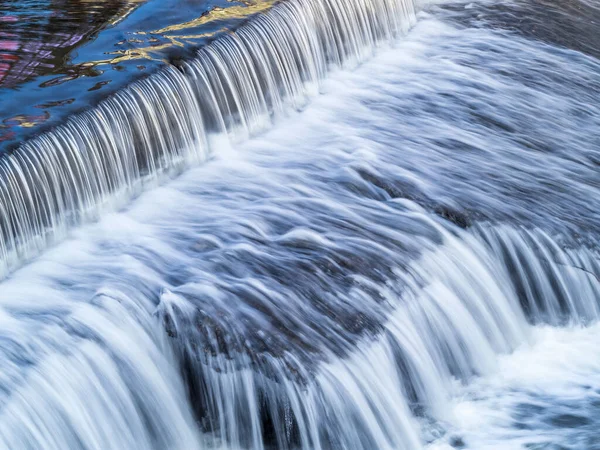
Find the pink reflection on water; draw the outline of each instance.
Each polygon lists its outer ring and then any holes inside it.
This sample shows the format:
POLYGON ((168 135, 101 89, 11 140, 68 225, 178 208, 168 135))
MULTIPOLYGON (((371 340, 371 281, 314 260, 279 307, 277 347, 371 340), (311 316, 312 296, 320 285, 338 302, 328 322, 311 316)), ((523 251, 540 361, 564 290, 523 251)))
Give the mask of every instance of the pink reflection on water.
POLYGON ((18 41, 14 41, 0 40, 0 50, 7 50, 14 51, 18 49, 19 47, 19 43, 18 41))

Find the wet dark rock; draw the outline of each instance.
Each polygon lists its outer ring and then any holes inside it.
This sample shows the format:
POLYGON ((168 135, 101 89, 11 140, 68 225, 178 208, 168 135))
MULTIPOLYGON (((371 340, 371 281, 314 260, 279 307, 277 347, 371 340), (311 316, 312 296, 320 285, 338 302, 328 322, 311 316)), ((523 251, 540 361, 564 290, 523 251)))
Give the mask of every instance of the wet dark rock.
POLYGON ((448 206, 444 205, 440 205, 435 207, 434 212, 439 216, 449 221, 455 225, 459 227, 464 229, 468 228, 472 224, 471 220, 469 216, 466 212, 459 211, 448 206))
POLYGON ((453 447, 459 449, 465 448, 467 446, 466 445, 462 437, 458 436, 451 436, 449 439, 449 444, 453 447))
POLYGON ((399 198, 414 199, 425 198, 424 194, 413 184, 408 182, 408 181, 395 179, 379 173, 374 170, 368 170, 364 168, 362 168, 355 170, 361 178, 369 183, 385 192, 391 199, 399 198))

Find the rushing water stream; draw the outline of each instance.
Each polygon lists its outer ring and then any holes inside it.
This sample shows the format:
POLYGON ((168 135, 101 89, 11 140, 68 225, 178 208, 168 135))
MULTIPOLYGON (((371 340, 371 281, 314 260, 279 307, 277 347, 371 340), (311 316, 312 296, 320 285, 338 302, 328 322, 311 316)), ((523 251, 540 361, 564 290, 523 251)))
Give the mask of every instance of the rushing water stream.
POLYGON ((416 5, 410 0, 287 0, 199 50, 195 58, 148 77, 0 159, 0 262, 0 448, 23 449, 239 449, 340 450, 486 449, 589 450, 599 449, 600 355, 598 348, 600 309, 600 102, 600 60, 559 34, 526 32, 510 19, 512 8, 536 19, 534 3, 416 5))

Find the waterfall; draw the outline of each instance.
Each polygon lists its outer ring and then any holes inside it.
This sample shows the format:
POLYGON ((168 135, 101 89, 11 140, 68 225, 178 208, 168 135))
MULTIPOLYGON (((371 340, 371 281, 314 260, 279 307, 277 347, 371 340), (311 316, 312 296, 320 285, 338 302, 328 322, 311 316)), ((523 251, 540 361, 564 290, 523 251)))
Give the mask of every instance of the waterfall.
POLYGON ((434 37, 404 39, 408 56, 391 52, 351 72, 334 70, 357 67, 382 44, 406 33, 416 20, 413 0, 287 0, 199 50, 195 58, 136 82, 86 112, 0 157, 0 270, 4 276, 27 260, 34 260, 0 281, 0 448, 60 449, 417 450, 452 430, 456 417, 452 405, 460 389, 492 376, 511 353, 524 349, 542 326, 582 327, 600 320, 600 256, 593 233, 579 240, 571 231, 595 217, 594 202, 584 201, 597 193, 597 123, 590 118, 596 66, 534 41, 518 40, 513 34, 479 29, 471 33, 434 20, 434 37), (224 137, 234 143, 230 159, 201 164, 217 154, 224 137), (281 117, 307 106, 307 111, 259 136, 281 117), (586 211, 580 218, 544 223, 547 217, 570 215, 578 206, 586 211), (329 73, 339 88, 315 99, 329 73), (553 112, 528 122, 536 107, 553 112), (538 200, 545 214, 528 214, 538 200), (412 60, 412 73, 394 73, 412 60), (577 198, 573 210, 560 202, 577 198), (556 69, 573 62, 565 76, 556 69), (449 50, 463 33, 456 54, 449 50), (516 115, 523 102, 534 106, 516 115), (71 231, 72 237, 47 250, 71 231), (572 80, 575 90, 559 90, 572 80), (558 150, 542 138, 557 140, 558 150), (527 73, 528 65, 544 69, 527 73))
MULTIPOLYGON (((114 292, 99 292, 92 304, 82 304, 62 323, 58 320, 48 320, 31 327, 35 320, 24 321, 3 312, 0 319, 2 324, 2 371, 0 378, 0 446, 6 448, 59 450, 64 448, 107 449, 163 449, 168 448, 185 450, 197 448, 199 439, 189 409, 185 407, 186 397, 171 356, 158 345, 160 341, 149 318, 147 299, 135 304, 136 296, 126 297, 114 292)), ((43 290, 39 296, 17 284, 3 286, 3 295, 19 296, 21 290, 27 292, 25 298, 47 308, 65 308, 60 293, 52 293, 50 289, 43 290)))
MULTIPOLYGON (((384 281, 362 279, 360 285, 384 300, 376 305, 358 288, 346 298, 360 311, 385 317, 381 326, 372 331, 362 330, 363 339, 351 348, 347 347, 348 335, 330 334, 319 348, 327 348, 319 357, 311 349, 287 351, 276 356, 277 346, 260 348, 238 329, 237 321, 244 319, 209 314, 211 303, 220 302, 218 293, 198 284, 162 294, 158 313, 172 338, 189 388, 193 406, 203 426, 205 445, 213 447, 223 438, 233 448, 266 449, 413 449, 421 446, 416 419, 442 421, 450 419, 448 400, 453 391, 453 380, 467 382, 474 377, 494 373, 498 354, 509 353, 529 339, 529 323, 585 323, 600 320, 600 264, 596 251, 578 247, 564 248, 542 231, 500 226, 479 225, 473 232, 448 231, 436 226, 443 242, 426 251, 407 270, 396 270, 384 281), (310 361, 321 360, 316 368, 310 361)), ((269 304, 281 301, 264 286, 255 286, 259 311, 269 311, 269 304)), ((313 336, 315 346, 324 336, 313 336)))
POLYGON ((545 233, 538 231, 515 230, 505 227, 497 229, 489 228, 483 235, 486 242, 493 250, 510 275, 522 307, 533 323, 546 323, 557 326, 572 322, 583 324, 598 321, 600 317, 600 304, 589 299, 600 299, 600 258, 593 252, 582 252, 558 243, 545 233))
MULTIPOLYGON (((600 266, 597 252, 575 245, 565 248, 543 231, 486 225, 467 231, 436 222, 413 206, 411 214, 434 240, 429 243, 420 241, 424 252, 407 267, 393 261, 395 251, 380 257, 367 251, 355 254, 375 268, 392 263, 392 269, 382 280, 376 271, 363 270, 360 265, 348 269, 353 282, 349 288, 334 273, 319 271, 319 260, 312 260, 303 270, 291 268, 318 287, 320 299, 311 299, 309 293, 278 281, 237 281, 211 279, 209 273, 161 293, 157 303, 155 290, 165 282, 159 272, 194 262, 178 246, 160 251, 167 260, 157 263, 156 258, 116 258, 88 242, 89 252, 75 257, 67 250, 67 274, 61 265, 47 280, 47 265, 34 263, 3 283, 3 293, 20 304, 25 300, 45 309, 27 319, 3 313, 0 391, 0 441, 6 448, 145 448, 150 449, 179 448, 349 450, 422 448, 421 423, 446 423, 453 419, 449 403, 457 385, 496 371, 497 355, 510 352, 530 339, 530 323, 553 320, 554 304, 541 302, 537 294, 551 292, 572 300, 571 320, 590 321, 600 305, 600 266), (83 291, 71 288, 66 295, 61 280, 73 280, 77 286, 86 283, 90 269, 105 275, 113 271, 120 275, 90 300, 76 304, 83 291), (336 296, 351 307, 346 314, 335 315, 343 323, 336 329, 327 329, 329 310, 321 308, 323 300, 336 309, 336 296), (518 274, 506 260, 513 256, 504 249, 510 247, 530 270, 518 274), (288 329, 271 327, 268 335, 260 334, 261 319, 290 324, 288 329), (320 323, 326 327, 296 330, 292 320, 320 323), (529 301, 538 301, 538 310, 527 307, 529 301), (31 280, 46 279, 42 289, 31 280), (380 323, 368 326, 370 315, 380 323), (64 316, 71 303, 78 305, 64 316), (311 340, 302 342, 305 330, 311 340), (582 310, 591 315, 579 319, 582 310)), ((298 232, 285 236, 286 245, 308 245, 316 236, 298 232)), ((323 239, 318 242, 326 251, 340 252, 337 242, 323 239)), ((148 250, 156 248, 156 241, 150 239, 148 250)))
POLYGON ((179 70, 171 67, 132 85, 101 103, 95 108, 71 119, 65 124, 26 143, 0 160, 0 259, 2 273, 32 257, 51 242, 61 238, 75 224, 97 217, 101 210, 118 206, 124 200, 139 192, 140 186, 204 160, 211 154, 210 135, 227 132, 235 139, 263 130, 270 124, 272 116, 283 113, 286 108, 299 108, 316 89, 330 68, 362 61, 372 53, 378 43, 406 32, 415 19, 414 0, 292 0, 278 4, 269 11, 244 25, 235 33, 216 40, 199 51, 197 57, 179 70))

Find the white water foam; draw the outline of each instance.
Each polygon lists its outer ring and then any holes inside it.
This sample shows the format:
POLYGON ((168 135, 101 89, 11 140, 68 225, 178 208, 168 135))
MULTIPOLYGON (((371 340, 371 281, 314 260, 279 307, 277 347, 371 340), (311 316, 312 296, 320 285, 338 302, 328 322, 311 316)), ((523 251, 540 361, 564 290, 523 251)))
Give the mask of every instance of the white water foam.
POLYGON ((500 358, 498 370, 494 375, 477 380, 465 387, 458 388, 452 407, 452 428, 450 434, 427 447, 432 450, 450 450, 459 441, 463 447, 482 450, 553 449, 584 449, 589 450, 598 448, 598 407, 600 403, 600 354, 598 350, 598 340, 600 336, 600 326, 596 324, 588 328, 580 327, 557 328, 544 326, 536 327, 532 335, 532 342, 521 347, 512 354, 500 358))

